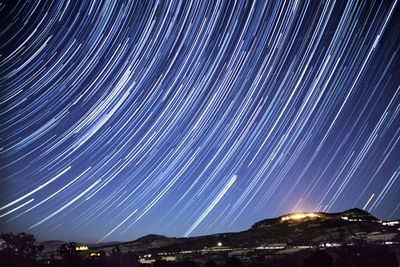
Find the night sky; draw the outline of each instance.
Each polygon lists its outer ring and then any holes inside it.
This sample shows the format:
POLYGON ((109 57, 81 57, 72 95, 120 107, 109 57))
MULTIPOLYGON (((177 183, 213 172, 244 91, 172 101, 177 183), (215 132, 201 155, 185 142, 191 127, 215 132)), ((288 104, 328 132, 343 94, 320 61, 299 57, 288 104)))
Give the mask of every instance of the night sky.
POLYGON ((295 211, 341 211, 355 207, 362 208, 382 219, 399 219, 400 214, 400 4, 396 1, 259 1, 255 2, 201 1, 152 2, 148 1, 67 1, 9 1, 0 4, 0 224, 2 232, 28 232, 43 240, 55 239, 94 242, 127 241, 152 233, 174 236, 191 236, 245 230, 257 221, 295 211))

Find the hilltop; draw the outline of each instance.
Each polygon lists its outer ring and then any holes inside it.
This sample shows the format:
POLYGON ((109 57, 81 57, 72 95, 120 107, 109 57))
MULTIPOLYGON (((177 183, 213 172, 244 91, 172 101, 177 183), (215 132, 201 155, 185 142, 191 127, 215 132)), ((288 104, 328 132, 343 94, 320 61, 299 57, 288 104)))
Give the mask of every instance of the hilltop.
MULTIPOLYGON (((138 255, 141 263, 149 264, 155 261, 166 261, 181 262, 188 260, 203 265, 208 258, 222 265, 230 257, 235 257, 246 265, 267 263, 273 266, 282 262, 298 264, 317 252, 325 253, 325 257, 333 257, 338 263, 345 256, 347 262, 371 262, 378 258, 400 258, 400 226, 398 221, 385 222, 360 209, 352 209, 337 213, 305 212, 287 214, 274 218, 266 219, 255 223, 247 230, 239 232, 223 233, 185 238, 170 237, 154 234, 150 234, 130 242, 118 243, 88 244, 79 244, 79 255, 89 260, 105 260, 101 255, 115 257, 115 250, 122 254, 117 255, 138 255)), ((50 241, 41 244, 45 245, 44 258, 49 258, 55 253, 56 247, 63 241, 50 241)), ((341 266, 341 262, 336 265, 341 266)))
MULTIPOLYGON (((252 225, 250 229, 244 231, 232 233, 223 233, 185 238, 168 237, 160 235, 148 235, 131 242, 120 243, 118 246, 123 251, 140 252, 145 253, 149 252, 156 253, 179 253, 183 251, 190 251, 232 249, 250 249, 259 248, 272 249, 294 247, 304 247, 321 246, 327 244, 352 244, 355 242, 397 242, 399 239, 399 234, 398 227, 388 225, 367 212, 360 209, 351 209, 343 212, 335 213, 330 213, 310 212, 287 214, 279 217, 260 221, 252 225), (216 246, 219 242, 220 247, 216 246)), ((111 251, 113 246, 100 246, 95 250, 111 251)))

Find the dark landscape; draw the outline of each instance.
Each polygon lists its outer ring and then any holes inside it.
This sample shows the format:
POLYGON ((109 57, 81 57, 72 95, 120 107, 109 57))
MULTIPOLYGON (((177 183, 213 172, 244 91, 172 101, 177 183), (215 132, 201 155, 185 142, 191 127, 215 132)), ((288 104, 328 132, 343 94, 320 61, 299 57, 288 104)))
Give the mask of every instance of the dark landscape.
POLYGON ((288 214, 277 218, 267 219, 256 223, 248 230, 235 233, 225 233, 185 238, 175 238, 152 234, 143 237, 131 242, 121 242, 97 244, 78 244, 74 242, 51 241, 36 243, 33 236, 22 234, 12 236, 8 234, 2 234, 1 266, 138 266, 142 265, 161 266, 379 266, 398 266, 400 255, 400 228, 399 221, 382 221, 367 212, 360 209, 353 209, 338 213, 328 213, 312 212, 288 214))

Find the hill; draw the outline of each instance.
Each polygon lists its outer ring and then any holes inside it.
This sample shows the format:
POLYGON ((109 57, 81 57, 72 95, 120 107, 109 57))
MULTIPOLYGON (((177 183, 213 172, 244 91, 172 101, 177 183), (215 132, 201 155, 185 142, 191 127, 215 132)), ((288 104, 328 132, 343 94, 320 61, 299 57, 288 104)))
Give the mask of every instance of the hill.
MULTIPOLYGON (((378 219, 367 212, 359 209, 351 209, 338 213, 329 213, 309 212, 288 214, 275 218, 263 220, 254 224, 251 228, 245 231, 234 233, 226 233, 216 234, 186 238, 180 238, 168 237, 160 235, 148 235, 131 242, 122 243, 118 245, 121 251, 127 251, 136 252, 140 254, 150 253, 161 254, 173 254, 198 252, 245 249, 275 249, 323 246, 350 244, 357 242, 382 243, 383 242, 399 242, 399 232, 396 227, 388 225, 378 219)), ((110 252, 113 246, 104 246, 95 248, 95 250, 102 250, 107 253, 110 252)))

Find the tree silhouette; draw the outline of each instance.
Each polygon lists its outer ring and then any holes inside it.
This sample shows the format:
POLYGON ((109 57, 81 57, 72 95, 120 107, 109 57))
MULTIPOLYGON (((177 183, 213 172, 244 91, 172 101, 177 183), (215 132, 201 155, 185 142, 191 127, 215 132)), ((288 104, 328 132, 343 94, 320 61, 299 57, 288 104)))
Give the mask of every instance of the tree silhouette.
POLYGON ((24 233, 13 234, 13 233, 0 234, 0 265, 5 267, 12 266, 18 267, 19 266, 34 266, 38 264, 37 261, 42 250, 43 246, 39 245, 33 235, 31 235, 24 233))
POLYGON ((132 267, 136 265, 138 265, 137 262, 138 261, 137 256, 133 253, 124 253, 120 250, 119 246, 114 246, 116 247, 113 247, 112 251, 109 257, 109 260, 112 264, 112 266, 117 267, 127 267, 131 266, 132 267))
POLYGON ((80 252, 76 250, 77 244, 74 242, 68 242, 70 243, 65 243, 60 246, 57 250, 57 254, 61 257, 65 266, 81 266, 83 265, 83 261, 79 253, 80 252))

